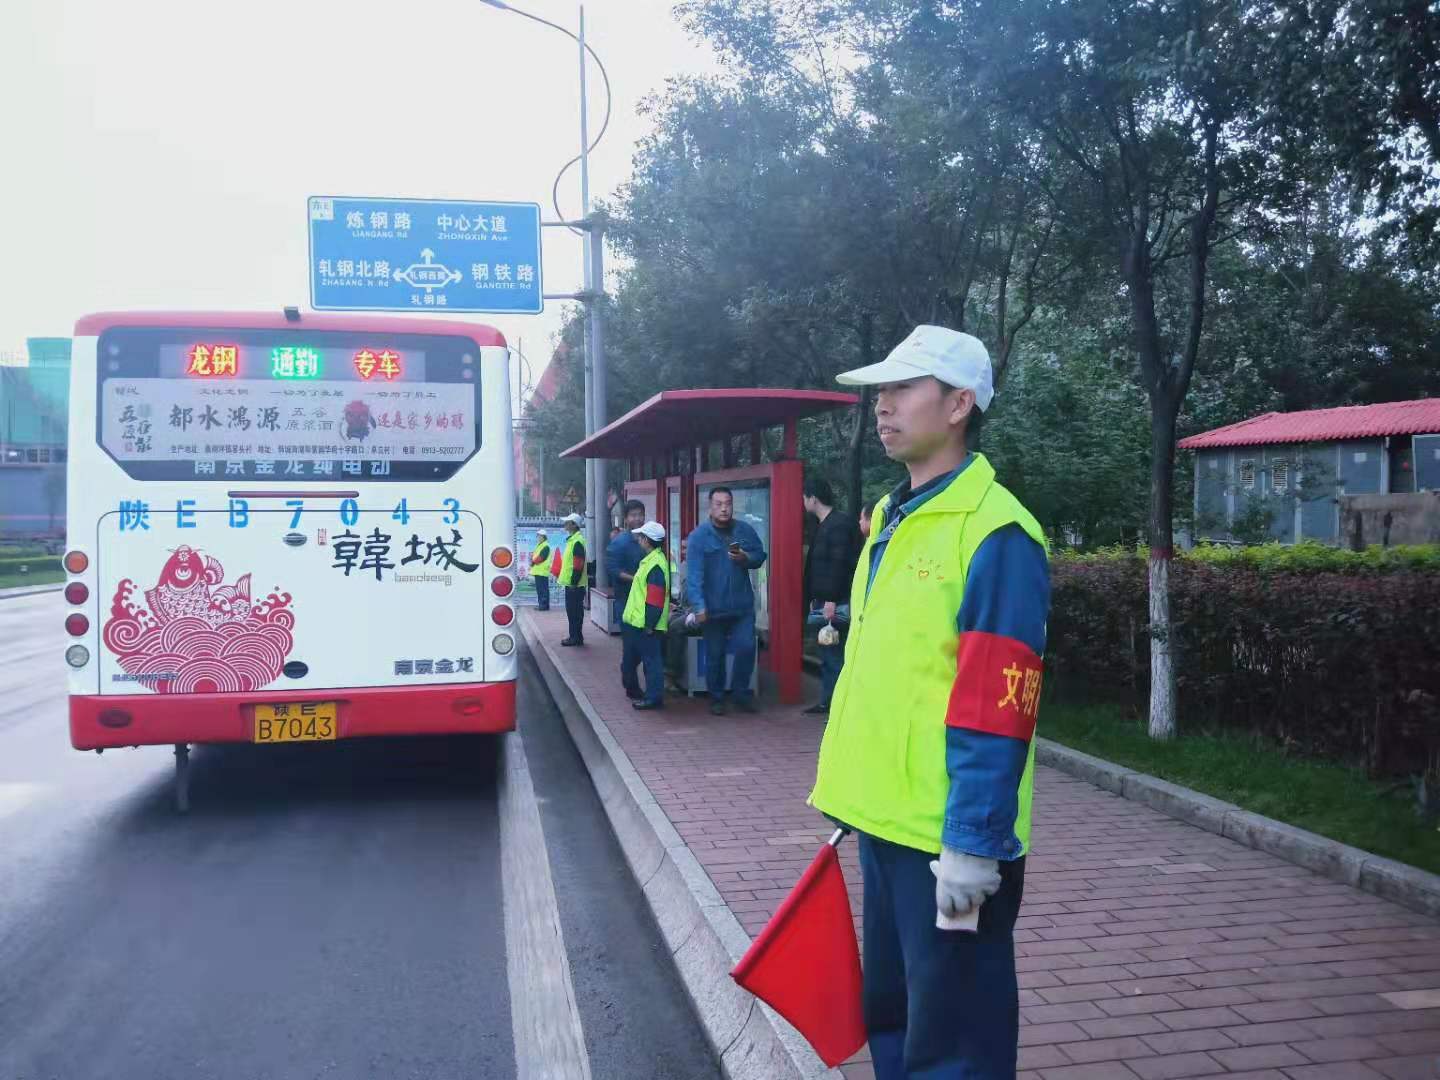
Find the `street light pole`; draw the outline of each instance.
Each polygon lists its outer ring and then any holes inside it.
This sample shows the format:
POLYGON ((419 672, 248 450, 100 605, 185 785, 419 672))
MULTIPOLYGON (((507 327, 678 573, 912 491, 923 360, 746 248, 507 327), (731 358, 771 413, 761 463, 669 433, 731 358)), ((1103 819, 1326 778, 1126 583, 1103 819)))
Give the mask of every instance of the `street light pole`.
MULTIPOLYGON (((583 235, 582 258, 583 290, 592 297, 587 302, 587 320, 585 328, 585 433, 587 438, 603 427, 604 400, 599 390, 603 360, 596 333, 598 323, 592 257, 595 237, 592 223, 583 235)), ((586 513, 591 523, 592 557, 595 561, 597 586, 607 584, 603 536, 609 537, 601 525, 601 513, 605 503, 605 494, 601 489, 604 472, 600 462, 592 457, 585 460, 586 480, 586 513)), ((578 29, 580 109, 580 165, 582 217, 590 222, 588 99, 588 86, 584 7, 581 3, 578 7, 578 29)))
MULTIPOLYGON (((580 113, 581 153, 561 170, 561 174, 578 160, 581 172, 582 222, 577 223, 583 230, 583 299, 586 305, 584 380, 585 412, 585 434, 587 438, 605 426, 608 415, 606 397, 606 364, 601 313, 604 296, 603 257, 603 230, 600 223, 591 217, 588 154, 591 148, 588 129, 587 54, 594 59, 605 83, 607 94, 606 116, 596 143, 608 127, 610 111, 608 75, 598 57, 586 43, 583 3, 579 5, 579 35, 553 22, 511 6, 504 0, 480 0, 491 7, 510 12, 560 31, 576 41, 579 47, 580 113)), ((591 524, 597 585, 609 584, 604 554, 608 531, 602 528, 602 517, 609 517, 604 464, 596 459, 586 459, 586 510, 591 524)), ((556 198, 556 212, 564 224, 556 198)))

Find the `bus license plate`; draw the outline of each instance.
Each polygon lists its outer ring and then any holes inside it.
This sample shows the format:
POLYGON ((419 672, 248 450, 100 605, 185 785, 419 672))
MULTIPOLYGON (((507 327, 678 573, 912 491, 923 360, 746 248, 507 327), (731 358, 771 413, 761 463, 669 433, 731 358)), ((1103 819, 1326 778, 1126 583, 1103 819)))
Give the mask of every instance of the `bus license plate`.
POLYGON ((333 702, 313 702, 255 706, 255 725, 253 742, 258 743, 280 743, 333 740, 337 739, 337 704, 333 702))

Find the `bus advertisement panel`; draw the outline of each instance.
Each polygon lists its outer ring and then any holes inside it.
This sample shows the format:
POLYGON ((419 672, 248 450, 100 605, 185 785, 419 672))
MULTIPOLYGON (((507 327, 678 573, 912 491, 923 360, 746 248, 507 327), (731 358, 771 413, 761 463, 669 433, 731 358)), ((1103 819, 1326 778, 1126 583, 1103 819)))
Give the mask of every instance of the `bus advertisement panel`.
POLYGON ((468 323, 348 316, 294 316, 97 314, 77 324, 72 365, 67 554, 71 743, 80 749, 149 744, 312 741, 373 735, 504 731, 514 728, 514 506, 506 345, 498 331, 468 323))

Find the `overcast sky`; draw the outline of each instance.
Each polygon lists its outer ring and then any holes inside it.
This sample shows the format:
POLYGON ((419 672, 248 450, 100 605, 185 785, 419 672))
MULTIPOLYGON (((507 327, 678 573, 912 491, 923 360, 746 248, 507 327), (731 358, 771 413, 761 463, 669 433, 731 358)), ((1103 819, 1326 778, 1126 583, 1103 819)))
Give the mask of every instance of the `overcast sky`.
MULTIPOLYGON (((137 308, 279 309, 288 303, 308 307, 306 197, 315 194, 536 201, 548 219, 554 174, 578 149, 578 58, 575 44, 557 32, 472 0, 142 0, 4 0, 0 26, 0 188, 6 197, 0 270, 0 352, 20 348, 28 335, 69 335, 76 317, 88 311, 137 308)), ((591 0, 585 5, 588 39, 610 72, 615 104, 610 130, 591 158, 591 195, 603 196, 626 179, 636 141, 648 130, 637 105, 672 76, 709 67, 709 52, 689 41, 670 13, 671 0, 591 0)), ((542 316, 467 316, 499 326, 512 344, 522 338, 538 378, 563 307, 551 301, 542 316)), ((571 292, 580 287, 580 242, 563 229, 544 230, 545 291, 571 292)), ((577 5, 569 0, 514 0, 514 5, 576 29, 577 5)), ((567 214, 579 214, 578 165, 567 176, 560 202, 567 214)), ((604 112, 603 88, 591 67, 592 139, 604 112)))

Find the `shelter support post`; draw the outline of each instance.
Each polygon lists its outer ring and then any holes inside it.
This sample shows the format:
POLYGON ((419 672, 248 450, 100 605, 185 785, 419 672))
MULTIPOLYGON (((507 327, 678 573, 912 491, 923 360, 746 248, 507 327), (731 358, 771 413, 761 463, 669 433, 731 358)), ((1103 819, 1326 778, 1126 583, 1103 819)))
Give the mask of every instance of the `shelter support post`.
POLYGON ((802 567, 803 513, 797 511, 802 504, 803 465, 794 459, 774 463, 772 477, 771 506, 782 511, 771 514, 771 539, 769 616, 770 620, 769 665, 777 678, 780 699, 783 704, 799 704, 802 699, 802 646, 804 627, 802 567))

